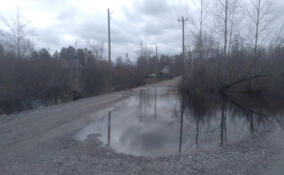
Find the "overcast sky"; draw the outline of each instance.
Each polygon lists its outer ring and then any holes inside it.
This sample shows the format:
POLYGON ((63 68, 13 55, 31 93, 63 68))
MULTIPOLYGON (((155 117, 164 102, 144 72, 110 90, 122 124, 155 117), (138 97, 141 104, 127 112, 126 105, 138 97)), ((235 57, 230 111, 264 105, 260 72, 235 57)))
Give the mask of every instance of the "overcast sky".
MULTIPOLYGON (((112 49, 114 57, 123 56, 127 53, 132 57, 136 57, 138 48, 140 41, 144 41, 148 46, 154 48, 157 43, 160 53, 169 54, 180 53, 181 37, 181 24, 176 20, 181 16, 192 16, 197 12, 190 0, 1 0, 0 14, 8 18, 14 14, 18 5, 25 20, 30 21, 29 28, 32 32, 37 48, 44 47, 52 50, 59 49, 64 46, 73 45, 77 42, 77 47, 85 47, 87 41, 100 42, 104 42, 107 49, 107 8, 110 8, 112 13, 111 23, 112 41, 112 49)), ((284 0, 274 0, 278 1, 284 12, 284 0)))

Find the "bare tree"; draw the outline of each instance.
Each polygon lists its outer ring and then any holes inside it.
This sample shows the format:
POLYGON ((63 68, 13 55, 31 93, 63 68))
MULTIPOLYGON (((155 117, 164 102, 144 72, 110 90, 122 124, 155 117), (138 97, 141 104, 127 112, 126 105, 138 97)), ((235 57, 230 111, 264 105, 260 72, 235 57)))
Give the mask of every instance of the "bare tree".
POLYGON ((236 24, 235 22, 239 6, 240 6, 239 0, 216 0, 216 7, 214 14, 216 23, 215 24, 213 30, 223 38, 223 48, 222 71, 224 83, 225 85, 228 79, 228 72, 226 64, 226 60, 228 56, 228 50, 231 40, 231 39, 235 32, 236 24))
POLYGON ((208 0, 194 0, 192 1, 198 9, 200 13, 199 16, 199 27, 198 34, 194 34, 197 36, 198 36, 198 48, 199 56, 202 60, 203 58, 203 44, 204 28, 204 23, 205 23, 208 16, 208 10, 209 4, 208 0))
POLYGON ((104 49, 104 42, 97 42, 91 41, 87 41, 87 43, 89 47, 92 51, 94 54, 96 59, 101 59, 99 60, 103 59, 104 49))
POLYGON ((30 39, 29 38, 30 33, 27 29, 27 27, 30 22, 24 20, 21 14, 19 7, 17 7, 17 12, 16 10, 15 17, 10 21, 5 18, 6 17, 0 16, 0 20, 4 25, 6 28, 6 30, 0 30, 0 34, 17 54, 17 57, 23 56, 27 54, 28 52, 32 50, 32 44, 30 39))
POLYGON ((215 31, 223 37, 223 53, 224 57, 226 57, 228 53, 229 44, 231 39, 230 39, 236 32, 237 24, 236 20, 238 15, 238 8, 240 7, 240 3, 239 0, 216 0, 216 7, 214 15, 215 16, 215 20, 216 22, 214 26, 216 29, 214 29, 215 31))
POLYGON ((137 51, 138 55, 140 55, 140 57, 149 58, 154 54, 154 51, 150 48, 149 47, 146 42, 141 41, 139 44, 138 48, 140 49, 138 50, 137 51))
MULTIPOLYGON (((248 11, 248 13, 249 19, 252 25, 253 31, 253 38, 254 58, 254 65, 257 60, 258 54, 258 49, 260 40, 264 34, 265 32, 275 19, 276 16, 272 14, 273 2, 272 0, 250 0, 250 5, 248 11)), ((271 36, 272 34, 270 33, 269 35, 271 36)))
POLYGON ((270 46, 279 47, 283 46, 284 42, 284 34, 283 36, 284 30, 284 24, 282 24, 279 28, 277 32, 276 33, 275 37, 271 40, 270 45, 270 46))
MULTIPOLYGON (((251 0, 249 1, 248 10, 249 24, 252 24, 248 27, 250 27, 250 34, 252 35, 253 59, 249 66, 248 75, 252 73, 253 72, 258 71, 257 60, 258 62, 258 51, 260 40, 264 39, 265 33, 267 30, 268 32, 269 25, 272 25, 273 21, 276 20, 275 16, 272 12, 273 4, 273 0, 251 0)), ((250 81, 249 82, 249 89, 252 89, 253 80, 252 80, 250 81)), ((273 38, 273 33, 271 30, 269 33, 269 38, 273 38)))

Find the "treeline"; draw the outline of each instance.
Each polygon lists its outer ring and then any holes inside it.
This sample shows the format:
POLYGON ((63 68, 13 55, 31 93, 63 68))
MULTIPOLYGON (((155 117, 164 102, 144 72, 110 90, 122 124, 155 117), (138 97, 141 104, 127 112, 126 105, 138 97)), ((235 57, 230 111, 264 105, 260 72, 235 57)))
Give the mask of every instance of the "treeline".
POLYGON ((215 48, 207 49, 206 57, 200 58, 199 54, 195 54, 195 51, 190 52, 190 56, 186 59, 187 63, 187 68, 184 77, 182 88, 185 91, 189 93, 201 93, 205 92, 222 93, 250 93, 261 93, 269 95, 279 96, 279 95, 284 97, 284 93, 282 89, 284 88, 284 46, 280 44, 279 45, 258 49, 257 57, 254 56, 254 48, 246 47, 237 42, 232 46, 232 50, 224 57, 222 49, 215 48))
MULTIPOLYGON (((109 91, 109 84, 110 66, 107 60, 102 57, 102 53, 99 54, 89 49, 75 48, 71 46, 60 50, 52 54, 45 49, 28 53, 19 57, 16 52, 10 51, 6 51, 1 45, 0 50, 0 113, 10 113, 33 108, 39 105, 46 105, 59 103, 74 100, 81 98, 105 93, 109 91)), ((174 66, 176 61, 181 57, 177 56, 162 56, 158 59, 151 55, 138 57, 137 63, 132 61, 128 58, 119 57, 116 61, 112 63, 112 91, 127 89, 145 84, 149 74, 154 74, 155 70, 153 66, 157 63, 158 70, 167 65, 170 66, 173 75, 179 73, 174 71, 176 66, 174 66)))
POLYGON ((277 14, 277 5, 274 1, 268 0, 253 0, 249 1, 237 0, 218 0, 214 1, 202 0, 196 0, 196 4, 200 13, 197 24, 193 29, 193 40, 185 56, 186 67, 183 78, 182 90, 188 93, 202 93, 207 92, 220 93, 224 95, 245 93, 248 94, 264 94, 272 96, 284 97, 284 93, 282 90, 284 87, 284 34, 283 36, 284 25, 279 18, 280 14, 277 14))

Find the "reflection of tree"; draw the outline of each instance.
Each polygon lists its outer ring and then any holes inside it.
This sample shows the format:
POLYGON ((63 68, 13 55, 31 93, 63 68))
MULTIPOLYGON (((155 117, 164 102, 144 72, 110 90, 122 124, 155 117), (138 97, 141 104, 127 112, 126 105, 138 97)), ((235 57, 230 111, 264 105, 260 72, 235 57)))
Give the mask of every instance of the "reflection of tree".
POLYGON ((151 108, 153 106, 154 98, 152 90, 154 89, 143 89, 142 92, 141 101, 143 106, 151 108))
POLYGON ((250 122, 250 126, 251 136, 253 134, 254 130, 254 126, 253 122, 254 124, 253 116, 252 112, 248 112, 248 117, 250 122))
POLYGON ((143 121, 142 120, 142 88, 139 92, 139 122, 143 121))
MULTIPOLYGON (((190 120, 194 120, 196 124, 195 137, 195 143, 198 149, 200 143, 199 140, 202 123, 206 123, 210 124, 210 120, 214 119, 220 122, 220 140, 220 145, 223 146, 227 144, 227 134, 228 120, 232 121, 241 119, 245 121, 245 123, 251 134, 257 131, 257 127, 261 127, 265 128, 268 124, 272 124, 277 118, 271 116, 283 111, 283 104, 279 106, 279 102, 273 102, 269 100, 262 99, 249 97, 249 98, 242 97, 236 98, 216 96, 196 95, 192 95, 188 96, 183 96, 181 99, 181 118, 186 117, 190 120), (270 103, 277 104, 278 108, 277 106, 270 103)), ((180 137, 180 142, 182 142, 182 137, 180 137)), ((277 120, 278 123, 283 120, 277 120)), ((182 125, 184 121, 181 121, 181 127, 182 125)), ((182 134, 182 129, 180 133, 182 134)))
POLYGON ((227 141, 227 135, 226 130, 227 132, 226 123, 226 119, 227 117, 226 112, 227 114, 226 107, 226 103, 224 100, 222 103, 222 107, 221 122, 220 128, 221 132, 220 141, 220 145, 223 146, 224 144, 224 139, 225 141, 226 143, 227 141))
MULTIPOLYGON (((192 117, 193 119, 196 123, 196 131, 195 138, 196 146, 198 149, 199 145, 199 136, 200 124, 205 118, 207 116, 213 116, 215 112, 215 103, 213 103, 213 99, 209 98, 205 96, 197 95, 191 95, 193 96, 185 97, 184 96, 185 101, 184 110, 187 114, 186 116, 188 117, 192 117)), ((206 118, 210 121, 210 117, 206 118)))
POLYGON ((196 124, 197 122, 196 131, 196 146, 198 149, 199 145, 199 128, 200 118, 198 118, 196 124))
POLYGON ((255 132, 255 123, 256 121, 259 125, 262 124, 265 129, 266 123, 271 123, 271 115, 269 114, 276 113, 268 107, 270 105, 265 105, 268 103, 265 99, 261 98, 244 98, 238 99, 230 97, 231 98, 226 97, 226 99, 231 105, 231 110, 234 111, 235 115, 237 115, 237 117, 241 116, 245 116, 249 124, 249 127, 251 135, 255 132))
POLYGON ((155 88, 154 91, 154 96, 151 90, 153 89, 140 89, 139 92, 139 120, 141 123, 143 116, 144 108, 146 107, 151 108, 154 104, 155 112, 154 110, 155 114, 155 119, 156 117, 156 107, 157 93, 155 88))

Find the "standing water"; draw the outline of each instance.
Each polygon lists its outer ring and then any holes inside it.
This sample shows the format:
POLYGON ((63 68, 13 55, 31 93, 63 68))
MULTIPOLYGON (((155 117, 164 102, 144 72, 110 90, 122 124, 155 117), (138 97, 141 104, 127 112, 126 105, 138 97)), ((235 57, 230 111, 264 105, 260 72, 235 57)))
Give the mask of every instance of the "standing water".
POLYGON ((173 88, 160 87, 158 88, 139 89, 136 94, 122 101, 108 114, 107 111, 103 116, 94 123, 85 128, 77 134, 76 139, 83 141, 91 134, 95 134, 100 141, 105 145, 109 144, 111 148, 120 153, 124 153, 139 156, 148 156, 155 157, 172 155, 191 152, 197 149, 210 150, 236 142, 248 137, 254 133, 277 127, 281 127, 282 119, 280 116, 281 110, 273 109, 273 117, 271 117, 271 110, 265 110, 259 104, 251 103, 247 100, 240 100, 224 99, 219 97, 199 96, 182 96, 173 88))

